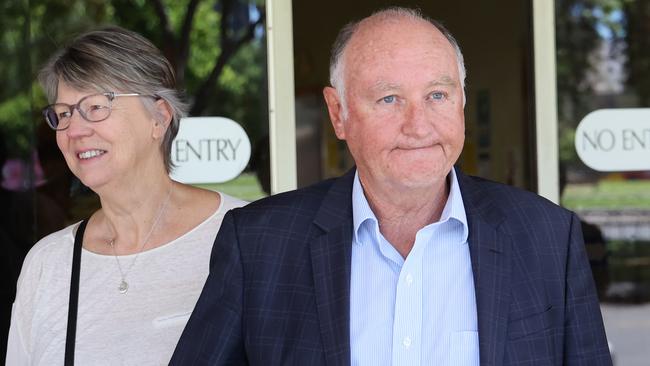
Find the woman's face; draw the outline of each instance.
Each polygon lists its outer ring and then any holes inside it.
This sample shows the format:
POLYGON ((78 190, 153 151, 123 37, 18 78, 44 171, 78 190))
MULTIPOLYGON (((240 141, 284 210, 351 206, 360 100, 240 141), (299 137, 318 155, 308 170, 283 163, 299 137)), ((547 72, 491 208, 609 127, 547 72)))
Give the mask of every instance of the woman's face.
MULTIPOLYGON (((164 129, 157 124, 152 115, 143 105, 142 97, 117 97, 113 100, 110 116, 105 120, 98 122, 87 122, 76 109, 72 114, 69 127, 56 133, 57 143, 71 171, 87 186, 96 192, 106 186, 113 186, 120 188, 125 184, 137 182, 154 167, 162 163, 159 146, 164 129)), ((56 103, 76 104, 82 97, 97 93, 94 91, 83 91, 72 88, 63 82, 59 82, 56 103)), ((130 93, 129 90, 116 92, 130 93)))

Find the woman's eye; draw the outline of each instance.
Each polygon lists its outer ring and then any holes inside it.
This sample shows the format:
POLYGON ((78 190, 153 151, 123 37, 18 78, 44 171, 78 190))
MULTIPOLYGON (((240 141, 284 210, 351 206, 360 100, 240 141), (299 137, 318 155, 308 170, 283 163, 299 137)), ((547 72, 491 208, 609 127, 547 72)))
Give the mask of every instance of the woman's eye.
POLYGON ((88 107, 89 111, 94 111, 99 110, 107 108, 106 107, 102 105, 91 105, 88 107))
POLYGON ((390 95, 390 96, 383 97, 381 100, 381 102, 385 103, 390 104, 394 103, 396 98, 395 97, 394 95, 390 95))

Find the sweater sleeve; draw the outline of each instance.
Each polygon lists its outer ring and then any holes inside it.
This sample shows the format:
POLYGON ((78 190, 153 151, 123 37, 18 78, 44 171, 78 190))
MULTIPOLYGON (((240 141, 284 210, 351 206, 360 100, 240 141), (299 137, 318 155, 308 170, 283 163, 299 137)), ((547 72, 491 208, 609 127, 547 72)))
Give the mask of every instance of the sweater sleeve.
POLYGON ((29 337, 31 326, 31 321, 34 310, 35 293, 41 274, 40 265, 38 264, 41 250, 41 246, 37 244, 30 251, 24 261, 20 275, 16 287, 16 297, 13 305, 8 339, 6 361, 6 365, 26 365, 30 364, 29 337))
POLYGON ((29 353, 26 347, 20 327, 25 324, 16 310, 16 303, 13 303, 11 321, 9 332, 6 359, 6 365, 15 365, 20 366, 29 364, 29 353))

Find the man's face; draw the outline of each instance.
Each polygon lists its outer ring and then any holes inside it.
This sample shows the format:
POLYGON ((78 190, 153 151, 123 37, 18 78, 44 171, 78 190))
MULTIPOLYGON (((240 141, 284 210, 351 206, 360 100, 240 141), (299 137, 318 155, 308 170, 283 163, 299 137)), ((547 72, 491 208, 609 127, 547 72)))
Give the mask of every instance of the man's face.
POLYGON ((348 112, 346 117, 337 91, 326 87, 325 95, 333 125, 338 138, 345 140, 356 163, 361 180, 366 188, 370 185, 399 192, 405 189, 431 188, 443 182, 461 152, 464 139, 463 91, 460 83, 458 66, 454 49, 443 35, 429 23, 404 20, 385 21, 379 24, 363 24, 350 41, 344 55, 345 100, 348 112))

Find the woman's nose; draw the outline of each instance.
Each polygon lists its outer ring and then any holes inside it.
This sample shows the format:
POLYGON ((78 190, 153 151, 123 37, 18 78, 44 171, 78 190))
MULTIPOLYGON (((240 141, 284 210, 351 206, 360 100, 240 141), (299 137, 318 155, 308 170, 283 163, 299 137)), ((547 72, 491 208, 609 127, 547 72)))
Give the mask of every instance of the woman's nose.
POLYGON ((81 115, 78 110, 73 110, 68 122, 68 126, 65 131, 68 136, 72 138, 86 136, 92 133, 92 127, 81 115))

